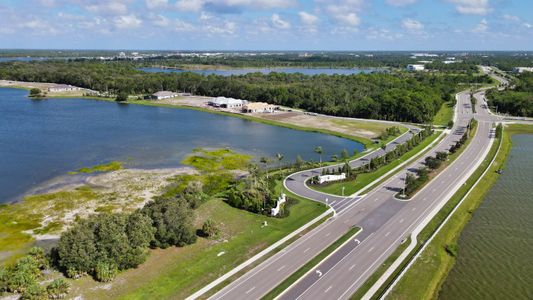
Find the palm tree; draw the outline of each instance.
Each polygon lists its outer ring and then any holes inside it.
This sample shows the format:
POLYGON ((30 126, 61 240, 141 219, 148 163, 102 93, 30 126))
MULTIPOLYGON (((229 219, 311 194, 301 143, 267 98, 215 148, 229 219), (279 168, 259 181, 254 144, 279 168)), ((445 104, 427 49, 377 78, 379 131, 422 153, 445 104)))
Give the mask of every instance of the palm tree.
POLYGON ((269 177, 268 168, 268 164, 270 163, 271 159, 268 157, 263 156, 263 157, 260 158, 260 162, 265 165, 264 166, 266 171, 266 175, 267 181, 269 177))
POLYGON ((317 146, 314 150, 315 153, 319 154, 320 162, 320 167, 322 163, 322 158, 323 150, 321 146, 317 146))
POLYGON ((277 153, 276 155, 276 159, 277 157, 279 164, 280 172, 283 176, 282 171, 282 162, 284 158, 284 155, 280 153, 277 153))

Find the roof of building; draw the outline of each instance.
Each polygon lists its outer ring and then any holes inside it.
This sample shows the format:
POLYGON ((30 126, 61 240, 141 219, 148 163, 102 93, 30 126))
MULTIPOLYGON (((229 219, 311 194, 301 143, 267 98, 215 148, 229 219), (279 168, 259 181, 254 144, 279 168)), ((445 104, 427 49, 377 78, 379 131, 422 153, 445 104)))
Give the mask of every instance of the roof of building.
POLYGON ((159 91, 151 95, 158 97, 171 97, 176 96, 179 94, 174 92, 168 91, 159 91))
POLYGON ((245 100, 238 99, 223 97, 217 97, 211 100, 211 102, 215 104, 221 105, 226 104, 224 105, 237 104, 245 104, 248 102, 245 100))
POLYGON ((262 109, 270 107, 274 107, 275 106, 264 102, 251 102, 253 103, 248 103, 246 106, 247 109, 262 109))
POLYGON ((57 89, 62 88, 78 88, 76 87, 71 85, 63 84, 55 84, 49 87, 50 88, 59 88, 57 89))

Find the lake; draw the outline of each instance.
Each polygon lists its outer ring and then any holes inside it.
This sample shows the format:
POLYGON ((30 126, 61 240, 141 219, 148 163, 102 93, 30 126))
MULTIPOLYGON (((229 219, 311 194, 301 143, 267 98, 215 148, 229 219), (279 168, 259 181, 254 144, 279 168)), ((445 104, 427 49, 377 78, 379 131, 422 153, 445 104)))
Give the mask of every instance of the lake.
POLYGON ((77 169, 116 160, 126 162, 128 167, 145 168, 180 167, 180 161, 195 148, 228 148, 256 156, 273 156, 277 153, 283 153, 286 161, 293 161, 299 153, 306 160, 318 160, 318 155, 312 151, 317 146, 323 146, 326 158, 339 153, 344 149, 362 151, 363 145, 354 141, 323 134, 299 131, 286 128, 262 124, 238 118, 192 110, 121 104, 87 99, 64 99, 30 100, 25 90, 0 88, 0 202, 9 202, 43 182, 77 169))
POLYGON ((211 75, 211 74, 224 76, 239 75, 244 75, 250 73, 259 72, 265 74, 273 72, 286 73, 301 73, 305 75, 332 75, 336 74, 341 75, 348 75, 364 73, 381 72, 384 70, 372 69, 363 69, 355 68, 351 69, 343 68, 345 69, 327 68, 257 68, 235 69, 219 69, 195 70, 175 69, 153 68, 139 68, 139 70, 146 72, 182 73, 187 72, 191 72, 203 75, 211 75))
POLYGON ((513 135, 512 140, 512 148, 507 160, 503 173, 487 195, 461 234, 458 244, 459 253, 456 262, 442 288, 439 295, 439 299, 533 299, 533 200, 531 187, 533 175, 533 135, 513 135))

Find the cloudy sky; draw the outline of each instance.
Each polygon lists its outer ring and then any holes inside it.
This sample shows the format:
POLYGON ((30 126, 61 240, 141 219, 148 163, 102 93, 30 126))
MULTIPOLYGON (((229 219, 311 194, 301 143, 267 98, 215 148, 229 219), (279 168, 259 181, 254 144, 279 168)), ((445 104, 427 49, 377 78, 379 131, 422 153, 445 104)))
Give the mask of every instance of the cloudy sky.
POLYGON ((250 50, 414 50, 418 49, 439 50, 533 50, 533 0, 527 0, 0 0, 0 48, 91 49, 250 50))

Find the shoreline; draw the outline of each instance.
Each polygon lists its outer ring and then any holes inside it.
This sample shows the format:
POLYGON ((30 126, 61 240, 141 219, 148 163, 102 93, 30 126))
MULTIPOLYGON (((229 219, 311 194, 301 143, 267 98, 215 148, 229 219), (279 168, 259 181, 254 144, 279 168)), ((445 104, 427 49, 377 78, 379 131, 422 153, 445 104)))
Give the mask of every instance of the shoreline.
MULTIPOLYGON (((365 151, 373 150, 375 145, 371 138, 356 136, 337 131, 325 129, 301 126, 299 125, 277 121, 245 114, 218 110, 198 106, 183 104, 171 104, 163 102, 157 102, 153 100, 129 100, 119 104, 129 104, 180 109, 189 109, 209 113, 239 118, 268 125, 282 127, 290 129, 330 135, 354 141, 362 144, 365 151)), ((47 95, 40 99, 62 99, 77 98, 118 103, 114 99, 94 96, 84 96, 83 93, 75 95, 64 95, 56 93, 51 95, 47 95)), ((10 82, 22 84, 31 84, 54 85, 53 83, 36 83, 5 80, 0 80, 0 88, 10 88, 28 90, 32 88, 31 86, 17 85, 5 85, 4 82, 10 82)), ((390 124, 390 126, 398 126, 407 128, 404 124, 400 122, 376 120, 367 119, 349 118, 354 122, 361 122, 381 124, 390 124)), ((324 116, 334 120, 342 120, 347 118, 342 117, 324 116)), ((192 96, 202 98, 206 96, 192 96)))

